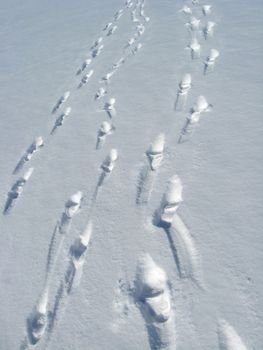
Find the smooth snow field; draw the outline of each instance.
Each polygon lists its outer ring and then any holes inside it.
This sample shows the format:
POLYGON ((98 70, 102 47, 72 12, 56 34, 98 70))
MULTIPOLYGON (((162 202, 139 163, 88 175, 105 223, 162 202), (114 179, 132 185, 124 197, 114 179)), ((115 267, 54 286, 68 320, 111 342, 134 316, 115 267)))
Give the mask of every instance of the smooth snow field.
POLYGON ((0 350, 263 350, 263 160, 263 71, 262 67, 263 1, 192 0, 41 0, 2 0, 0 15, 0 107, 0 197, 2 208, 0 220, 1 245, 0 262, 0 350))

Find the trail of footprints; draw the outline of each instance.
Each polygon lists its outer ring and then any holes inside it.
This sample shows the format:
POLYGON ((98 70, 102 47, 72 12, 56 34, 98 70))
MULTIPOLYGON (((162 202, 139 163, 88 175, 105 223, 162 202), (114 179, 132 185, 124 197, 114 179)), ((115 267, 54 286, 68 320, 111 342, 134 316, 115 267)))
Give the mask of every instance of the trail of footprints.
MULTIPOLYGON (((49 348, 54 328, 65 311, 70 294, 80 283, 86 255, 92 234, 92 220, 99 191, 111 174, 118 159, 118 151, 112 148, 101 165, 101 172, 90 200, 80 191, 72 195, 66 203, 62 213, 54 228, 47 256, 45 281, 39 298, 27 320, 27 332, 20 349, 30 349, 41 341, 45 349, 49 348), (71 244, 68 254, 68 263, 53 299, 50 287, 56 265, 58 262, 65 237, 70 233, 71 224, 75 217, 88 204, 88 221, 79 237, 71 244)), ((174 350, 176 346, 175 308, 171 296, 171 285, 165 271, 157 265, 150 255, 146 254, 139 261, 134 285, 121 288, 139 309, 147 327, 151 349, 167 349, 174 350)), ((169 179, 166 190, 153 217, 153 224, 164 231, 180 278, 188 278, 204 291, 201 257, 193 237, 177 213, 183 198, 183 186, 180 177, 176 174, 169 179)), ((85 88, 94 74, 95 64, 91 70, 89 67, 97 57, 103 53, 105 40, 118 30, 117 22, 128 11, 132 22, 136 25, 135 32, 123 46, 123 56, 117 60, 99 82, 100 86, 94 94, 94 102, 101 100, 110 94, 110 83, 121 66, 142 48, 141 38, 150 19, 144 12, 145 0, 127 0, 122 8, 115 12, 112 20, 103 27, 102 34, 90 47, 90 54, 76 71, 76 76, 80 78, 76 90, 85 88)), ((213 36, 216 23, 205 19, 211 14, 211 5, 200 5, 198 0, 193 0, 191 5, 185 4, 179 12, 188 17, 186 27, 189 32, 190 41, 186 48, 190 50, 190 57, 199 65, 202 50, 199 40, 200 32, 208 43, 213 36), (194 16, 195 12, 202 13, 202 21, 194 16), (201 29, 203 19, 205 23, 201 29)), ((145 153, 145 163, 139 174, 136 202, 139 207, 147 205, 154 187, 154 182, 165 155, 165 134, 158 134, 145 153)), ((178 145, 190 140, 202 115, 212 110, 213 106, 208 102, 204 96, 200 95, 191 109, 178 139, 178 145)), ((106 143, 107 137, 115 132, 116 128, 113 122, 117 114, 116 99, 110 95, 101 110, 109 119, 103 122, 98 130, 96 148, 98 150, 102 149, 106 143)), ((218 322, 218 340, 220 349, 233 350, 247 348, 233 327, 225 319, 218 322)), ((23 175, 17 179, 8 194, 3 213, 8 215, 22 193, 25 185, 30 178, 34 169, 30 166, 23 175)), ((179 83, 174 107, 175 111, 186 109, 188 96, 192 87, 192 76, 186 72, 179 83)), ((18 173, 45 144, 40 135, 29 147, 19 161, 14 170, 14 174, 18 173)), ((217 49, 211 48, 209 54, 203 62, 203 74, 207 75, 214 70, 219 54, 217 49)), ((56 118, 49 136, 53 137, 71 114, 71 107, 67 106, 56 118)), ((66 91, 58 100, 52 110, 52 114, 57 114, 71 97, 71 91, 66 91)), ((127 312, 127 308, 119 305, 117 309, 127 312)))

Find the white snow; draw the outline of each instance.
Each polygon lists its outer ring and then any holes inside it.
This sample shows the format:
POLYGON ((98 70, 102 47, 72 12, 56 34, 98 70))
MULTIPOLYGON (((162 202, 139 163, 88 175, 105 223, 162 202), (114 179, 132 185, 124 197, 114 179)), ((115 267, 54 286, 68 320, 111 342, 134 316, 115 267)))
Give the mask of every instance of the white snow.
MULTIPOLYGON (((0 23, 1 49, 0 61, 1 79, 0 195, 3 212, 8 198, 17 198, 10 212, 0 218, 1 243, 0 266, 0 349, 48 349, 133 350, 174 349, 176 336, 176 350, 193 349, 197 350, 224 349, 231 346, 259 350, 263 345, 262 204, 262 175, 263 171, 262 134, 262 1, 218 1, 163 1, 87 0, 71 1, 9 0, 1 3, 0 23), (144 301, 145 308, 139 306, 134 291, 138 258, 147 253, 166 276, 162 295, 144 301), (171 225, 159 225, 155 221, 168 180, 174 174, 179 174, 183 190, 183 200, 174 205, 171 225), (166 135, 161 166, 152 172, 146 152, 149 146, 161 132, 166 135), (44 317, 34 314, 40 296, 47 282, 48 286, 48 301, 44 317), (106 120, 114 132, 107 136, 103 147, 95 149, 100 127, 106 120), (44 146, 27 161, 23 158, 38 135, 44 140, 44 146), (73 207, 74 217, 65 216, 67 199, 78 191, 83 194, 73 207), (210 74, 204 74, 204 66, 213 48, 220 53, 210 74), (200 49, 194 60, 184 48, 196 37, 200 49), (104 107, 111 97, 115 97, 116 117, 109 119, 104 107), (51 136, 50 131, 68 108, 72 108, 70 115, 51 136), (201 20, 198 31, 186 30, 185 23, 191 21, 191 17, 201 20), (84 88, 78 89, 78 84, 91 68, 94 74, 84 88), (35 336, 42 338, 31 348, 30 322, 35 322, 35 336), (187 97, 183 106, 175 109, 175 101, 181 90, 187 97), (76 240, 82 248, 89 242, 85 256, 72 250, 76 240), (94 50, 103 47, 93 59, 91 47, 100 37, 104 38, 94 50), (101 77, 115 70, 109 84, 100 83, 101 77), (187 121, 190 131, 182 136, 189 142, 178 142, 187 121), (82 233, 92 220, 92 237, 82 233), (205 96, 205 102, 192 111, 199 96, 205 96), (202 6, 212 4, 212 11, 204 16, 202 6), (136 41, 127 50, 123 50, 129 39, 137 37, 136 41), (118 27, 113 35, 106 35, 116 23, 118 27), (102 94, 96 102, 93 98, 98 90, 102 94), (106 157, 108 161, 105 170, 101 167, 106 157), (222 327, 217 318, 227 320, 222 327), (202 113, 211 109, 210 102, 213 106, 213 113, 202 113), (114 148, 118 153, 107 157, 114 148), (22 167, 14 170, 20 159, 22 167)), ((179 189, 173 199, 182 198, 179 189)))

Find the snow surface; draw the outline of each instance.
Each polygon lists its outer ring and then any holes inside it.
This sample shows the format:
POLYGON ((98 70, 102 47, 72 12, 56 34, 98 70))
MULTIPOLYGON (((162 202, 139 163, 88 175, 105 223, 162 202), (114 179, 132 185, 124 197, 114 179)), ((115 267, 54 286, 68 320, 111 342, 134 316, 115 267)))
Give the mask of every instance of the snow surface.
POLYGON ((34 173, 25 186, 10 213, 0 217, 1 243, 0 266, 0 350, 31 349, 27 344, 27 323, 45 289, 47 258, 55 228, 71 195, 81 190, 84 197, 80 211, 73 218, 54 266, 48 287, 48 309, 49 325, 43 338, 35 345, 35 349, 70 350, 136 350, 156 348, 148 338, 147 328, 134 295, 134 284, 138 260, 145 254, 149 254, 168 276, 172 298, 177 350, 208 350, 224 348, 217 332, 224 331, 229 343, 234 344, 238 338, 247 349, 263 349, 263 249, 262 226, 263 167, 262 68, 262 0, 212 1, 211 14, 202 15, 202 6, 210 3, 200 0, 200 6, 179 0, 146 0, 142 18, 137 10, 135 17, 145 25, 145 31, 135 42, 133 48, 124 48, 136 32, 136 24, 130 19, 134 6, 126 8, 115 24, 113 15, 125 5, 123 0, 43 0, 1 1, 0 26, 1 45, 0 52, 1 111, 0 166, 0 197, 3 210, 11 187, 29 166, 34 168, 34 173), (176 225, 168 230, 153 221, 169 179, 175 173, 179 175, 183 185, 183 201, 178 210, 179 218, 187 228, 185 242, 192 242, 185 251, 176 238, 176 225), (86 253, 80 285, 69 293, 62 288, 70 261, 70 247, 84 230, 91 218, 93 223, 91 244, 86 253), (149 164, 145 151, 160 132, 165 134, 164 158, 159 169, 147 184, 151 186, 143 203, 136 203, 141 169, 149 164), (201 47, 201 59, 192 60, 187 47, 192 40, 185 25, 191 17, 179 11, 186 4, 193 9, 193 16, 201 20, 200 28, 204 27, 207 21, 215 21, 214 36, 205 40, 201 32, 197 34, 201 47), (189 141, 177 144, 190 109, 201 94, 213 105, 212 112, 203 114, 189 141), (103 107, 110 98, 116 98, 116 114, 111 121, 116 129, 100 150, 96 150, 97 133, 102 121, 110 120, 103 107), (200 287, 191 276, 178 273, 178 267, 183 266, 193 243, 202 265, 197 264, 204 281, 200 287), (186 72, 192 75, 192 84, 184 111, 175 111, 174 106, 180 81, 186 72), (28 146, 40 135, 44 138, 44 147, 32 157, 21 173, 12 173, 28 146), (118 149, 118 159, 111 173, 100 184, 101 164, 112 149, 118 149), (101 35, 103 49, 81 74, 75 75, 91 54, 90 48, 101 35), (203 75, 204 63, 212 47, 220 52, 212 74, 203 75), (56 119, 68 107, 72 107, 71 113, 54 135, 50 135, 56 119), (100 81, 124 55, 128 56, 111 78, 108 85, 100 81), (67 90, 72 93, 53 115, 52 109, 67 90), (100 86, 106 86, 107 93, 103 99, 95 102, 94 97, 100 86), (81 79, 91 68, 95 72, 81 89, 77 89, 81 79), (118 27, 110 37, 103 29, 109 21, 118 27), (229 328, 217 331, 221 318, 229 328), (141 42, 140 51, 134 49, 141 42))

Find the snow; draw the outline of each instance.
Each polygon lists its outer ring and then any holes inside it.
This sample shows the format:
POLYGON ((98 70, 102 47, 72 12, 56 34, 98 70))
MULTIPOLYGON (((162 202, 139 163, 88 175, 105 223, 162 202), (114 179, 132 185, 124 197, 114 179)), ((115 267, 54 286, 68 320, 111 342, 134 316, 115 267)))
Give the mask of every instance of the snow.
POLYGON ((34 154, 21 173, 34 167, 34 172, 23 188, 23 192, 9 213, 1 216, 0 293, 0 349, 11 350, 26 346, 27 321, 43 293, 47 276, 47 262, 52 236, 62 238, 56 230, 70 195, 80 191, 83 197, 61 240, 56 241, 60 252, 51 262, 52 273, 48 275, 48 315, 55 315, 35 348, 58 350, 80 349, 101 350, 128 350, 153 349, 160 346, 149 341, 149 331, 134 294, 137 264, 141 254, 149 254, 167 276, 173 314, 172 327, 176 336, 176 349, 218 350, 226 343, 239 343, 248 349, 260 350, 263 344, 262 205, 262 154, 262 65, 261 61, 262 17, 262 2, 257 0, 252 5, 246 1, 212 1, 211 13, 203 15, 202 6, 211 4, 201 1, 196 6, 190 1, 146 0, 141 16, 139 7, 131 17, 136 1, 130 8, 123 0, 35 1, 10 0, 1 4, 0 22, 1 48, 1 80, 0 197, 3 210, 10 189, 20 177, 20 173, 13 174, 14 169, 32 141, 42 134, 45 146, 34 154), (184 199, 176 213, 180 220, 168 231, 154 223, 154 216, 159 207, 169 179, 176 173, 182 181, 184 199), (85 228, 92 218, 92 239, 85 256, 85 263, 76 287, 71 290, 62 287, 71 272, 70 248, 85 228), (210 113, 204 113, 188 141, 177 144, 186 120, 199 95, 214 106, 210 113), (145 152, 159 133, 165 134, 165 146, 161 166, 152 175, 145 152), (75 74, 91 56, 90 47, 99 37, 103 37, 103 50, 88 65, 94 72, 86 86, 77 90, 82 75, 75 74), (201 58, 193 60, 185 48, 192 40, 185 25, 193 16, 201 20, 197 34, 201 58), (184 108, 174 111, 179 82, 186 73, 191 76, 192 83, 184 108), (114 132, 100 149, 96 149, 98 130, 107 117, 114 125, 114 132), (101 182, 101 164, 113 149, 118 150, 118 158, 110 175, 101 182), (99 80, 110 71, 115 62, 121 62, 107 87, 107 95, 96 102, 93 96, 104 83, 99 80), (145 168, 149 176, 145 184, 146 200, 136 202, 140 172, 145 168), (204 63, 212 48, 220 52, 213 71, 204 76, 204 63), (56 120, 70 106, 73 111, 56 133, 49 135, 56 120), (115 97, 117 115, 111 120, 103 109, 106 102, 115 97), (123 50, 129 39, 135 36, 140 21, 146 30, 131 47, 123 50), (64 102, 53 115, 51 111, 64 94, 64 102), (202 30, 211 26, 215 22, 205 41, 202 30), (122 7, 123 15, 114 22, 114 16, 122 7), (192 9, 190 15, 181 10, 184 5, 192 9), (116 26, 115 34, 107 36, 108 30, 116 26))

